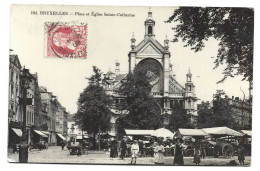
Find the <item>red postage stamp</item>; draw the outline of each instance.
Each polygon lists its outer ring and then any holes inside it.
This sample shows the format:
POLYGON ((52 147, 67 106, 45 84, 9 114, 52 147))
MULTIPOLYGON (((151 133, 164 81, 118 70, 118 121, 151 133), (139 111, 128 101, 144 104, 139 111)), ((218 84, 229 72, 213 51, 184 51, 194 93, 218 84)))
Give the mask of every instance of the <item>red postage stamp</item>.
POLYGON ((63 23, 60 22, 56 23, 47 22, 45 24, 47 44, 46 49, 46 56, 49 57, 71 58, 83 58, 83 59, 87 57, 87 24, 63 23))

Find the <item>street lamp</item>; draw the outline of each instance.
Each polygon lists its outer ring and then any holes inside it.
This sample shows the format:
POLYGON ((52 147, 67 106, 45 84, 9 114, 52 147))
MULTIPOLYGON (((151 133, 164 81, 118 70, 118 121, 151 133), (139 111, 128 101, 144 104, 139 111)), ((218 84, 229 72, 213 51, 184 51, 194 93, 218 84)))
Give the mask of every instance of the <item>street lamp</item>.
POLYGON ((27 89, 29 89, 31 80, 31 76, 28 69, 24 69, 26 68, 24 67, 21 73, 21 80, 22 94, 23 92, 22 97, 20 100, 23 110, 23 115, 22 132, 22 142, 19 147, 19 162, 23 163, 27 163, 28 161, 28 144, 27 139, 26 122, 26 107, 30 102, 31 99, 27 99, 27 89))

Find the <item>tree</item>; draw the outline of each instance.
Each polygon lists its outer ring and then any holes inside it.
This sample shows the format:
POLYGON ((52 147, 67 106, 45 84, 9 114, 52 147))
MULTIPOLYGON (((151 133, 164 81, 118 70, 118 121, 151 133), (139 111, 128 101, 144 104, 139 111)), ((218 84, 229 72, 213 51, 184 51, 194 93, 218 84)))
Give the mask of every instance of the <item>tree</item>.
POLYGON ((169 125, 168 125, 165 127, 173 132, 178 130, 178 128, 194 128, 194 127, 190 122, 190 120, 185 110, 181 104, 177 101, 176 101, 173 106, 172 111, 172 115, 170 116, 169 125))
POLYGON ((233 117, 233 113, 231 107, 229 103, 229 101, 224 91, 222 90, 218 91, 217 92, 214 96, 213 105, 211 109, 213 113, 212 120, 212 126, 221 127, 219 126, 224 126, 231 127, 235 126, 235 121, 233 117))
MULTIPOLYGON (((94 75, 90 78, 89 79, 91 83, 91 84, 85 88, 83 92, 81 93, 79 98, 78 101, 78 110, 75 116, 75 124, 79 126, 79 128, 83 130, 84 131, 92 132, 94 134, 94 138, 95 138, 97 133, 104 132, 110 130, 110 124, 111 112, 109 108, 111 101, 109 97, 105 92, 102 86, 99 84, 102 79, 101 78, 102 74, 100 70, 96 67, 95 66, 93 67, 94 75)), ((100 148, 100 139, 99 141, 99 150, 100 148)))
POLYGON ((236 124, 234 119, 233 116, 232 106, 230 106, 229 101, 224 91, 222 90, 217 90, 216 94, 214 94, 213 106, 211 108, 205 107, 199 110, 198 113, 198 126, 199 128, 216 127, 226 126, 229 127, 236 129, 238 129, 237 124, 236 124))
POLYGON ((117 120, 119 132, 126 128, 131 129, 156 129, 160 127, 160 121, 161 117, 160 113, 160 109, 156 102, 153 98, 151 94, 151 89, 152 87, 147 76, 147 71, 140 69, 135 69, 133 73, 128 74, 126 79, 118 89, 118 93, 125 97, 125 101, 116 107, 120 110, 127 110, 129 114, 121 115, 117 120))
POLYGON ((200 7, 181 7, 176 9, 173 14, 166 22, 170 23, 173 21, 178 24, 173 29, 176 33, 173 40, 174 42, 181 38, 183 42, 186 42, 185 47, 190 46, 196 52, 201 51, 205 47, 205 43, 211 36, 219 41, 219 47, 215 62, 215 69, 221 64, 226 63, 227 65, 223 72, 224 78, 218 82, 223 82, 228 77, 234 77, 234 75, 243 75, 243 80, 253 81, 253 34, 254 28, 254 12, 252 8, 233 8, 211 7, 204 8, 200 7))
POLYGON ((198 112, 198 128, 204 128, 213 127, 211 126, 215 125, 214 120, 213 113, 211 109, 205 107, 205 108, 200 109, 198 112))

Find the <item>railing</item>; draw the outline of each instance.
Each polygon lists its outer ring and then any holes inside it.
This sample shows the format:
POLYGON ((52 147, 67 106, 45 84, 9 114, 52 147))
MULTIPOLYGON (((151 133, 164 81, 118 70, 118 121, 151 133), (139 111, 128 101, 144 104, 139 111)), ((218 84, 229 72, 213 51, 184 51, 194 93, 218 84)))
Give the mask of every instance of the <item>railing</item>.
POLYGON ((184 96, 184 93, 169 93, 169 96, 178 96, 179 97, 184 96))

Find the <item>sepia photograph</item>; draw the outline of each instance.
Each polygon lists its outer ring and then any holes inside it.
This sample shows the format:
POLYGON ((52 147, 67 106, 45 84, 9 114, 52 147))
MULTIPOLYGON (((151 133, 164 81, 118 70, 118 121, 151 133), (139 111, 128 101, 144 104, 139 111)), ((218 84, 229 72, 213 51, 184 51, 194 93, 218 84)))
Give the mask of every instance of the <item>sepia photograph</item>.
POLYGON ((107 165, 214 166, 232 166, 251 167, 252 137, 253 71, 254 45, 254 7, 151 6, 53 5, 11 4, 10 9, 10 18, 8 106, 7 149, 7 160, 10 164, 14 163, 107 165))

